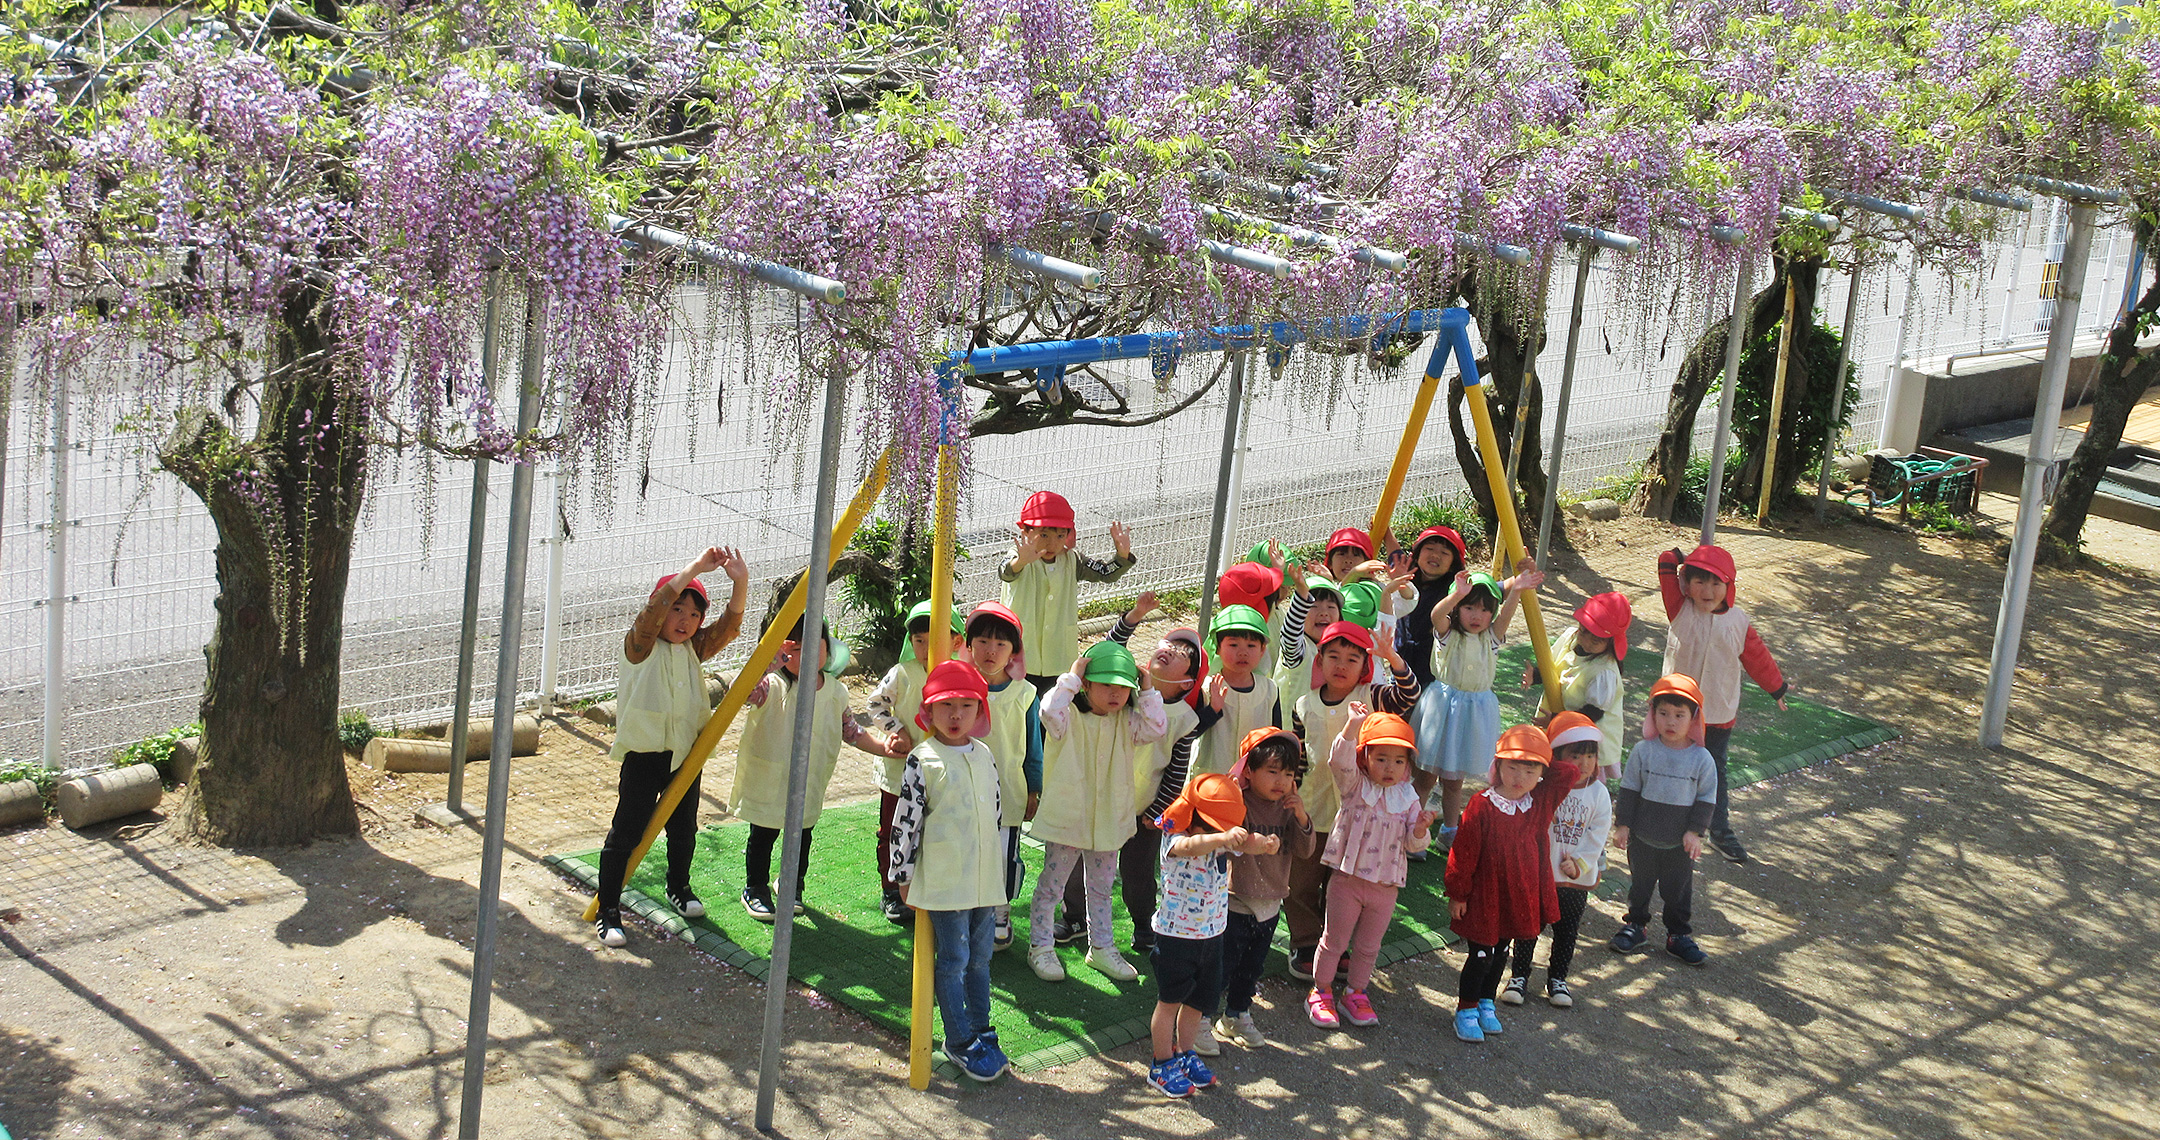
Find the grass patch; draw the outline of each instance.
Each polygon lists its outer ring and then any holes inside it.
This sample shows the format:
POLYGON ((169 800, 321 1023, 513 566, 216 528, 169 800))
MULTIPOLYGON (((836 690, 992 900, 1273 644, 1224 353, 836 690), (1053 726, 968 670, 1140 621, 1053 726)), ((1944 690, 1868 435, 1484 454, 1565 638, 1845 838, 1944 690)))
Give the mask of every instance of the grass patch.
MULTIPOLYGON (((1180 618, 1193 613, 1200 595, 1199 586, 1156 591, 1158 617, 1180 618)), ((1138 594, 1117 598, 1103 598, 1080 603, 1077 615, 1081 621, 1122 614, 1130 609, 1138 594)))
POLYGON ((173 780, 173 758, 179 741, 202 735, 203 725, 199 720, 145 738, 114 751, 112 762, 116 767, 149 764, 154 765, 169 787, 173 780))
POLYGON ((366 713, 360 710, 350 710, 340 715, 338 722, 338 734, 342 747, 350 752, 357 753, 363 751, 371 740, 386 734, 374 727, 366 713))

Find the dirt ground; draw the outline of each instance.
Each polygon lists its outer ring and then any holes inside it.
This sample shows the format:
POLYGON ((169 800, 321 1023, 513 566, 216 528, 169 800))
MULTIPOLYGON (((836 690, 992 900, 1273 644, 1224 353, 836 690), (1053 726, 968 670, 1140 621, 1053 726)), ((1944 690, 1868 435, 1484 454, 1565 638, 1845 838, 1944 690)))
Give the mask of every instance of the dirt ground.
MULTIPOLYGON (((1721 532, 1742 566, 1740 592, 1800 693, 1895 724, 1902 741, 1740 791, 1735 811, 1756 863, 1704 863, 1697 907, 1707 969, 1606 951, 1617 910, 1595 901, 1575 973, 1577 1008, 1522 1007, 1495 1042, 1465 1047, 1448 1029, 1459 958, 1428 955, 1383 971, 1375 984, 1381 1027, 1325 1034, 1302 1022, 1296 989, 1273 984, 1256 1012, 1275 1042, 1257 1053, 1226 1049, 1220 1089, 1172 1103, 1145 1087, 1142 1046, 987 1087, 907 1088, 903 1042, 806 990, 791 994, 777 1126, 782 1135, 1433 1136, 2152 1134, 2160 1130, 2160 983, 2146 966, 2160 933, 2152 876, 2160 811, 2148 758, 2159 752, 2160 540, 2098 519, 2090 548, 2113 566, 2039 576, 2006 748, 1990 754, 1974 742, 2006 544, 1837 520, 1721 532)), ((79 835, 56 825, 0 835, 0 1121, 17 1136, 444 1136, 456 1132, 480 848, 476 834, 415 825, 414 808, 443 797, 443 777, 385 777, 354 766, 369 832, 359 840, 242 854, 177 846, 146 816, 79 835)), ((596 846, 613 799, 604 735, 585 721, 550 723, 541 756, 514 761, 483 1135, 733 1135, 751 1131, 763 989, 738 972, 641 926, 626 950, 602 950, 579 918, 586 897, 537 861, 545 853, 596 846)), ((1626 519, 1583 529, 1545 594, 1553 611, 1602 589, 1624 589, 1654 617, 1654 552, 1688 540, 1676 529, 1626 519)), ((704 818, 717 818, 732 751, 724 747, 705 783, 704 818)), ((844 762, 835 800, 871 792, 869 762, 844 762)), ((483 796, 486 766, 473 766, 467 797, 483 796)), ((2005 520, 2014 504, 1990 498, 1985 511, 2005 520)))

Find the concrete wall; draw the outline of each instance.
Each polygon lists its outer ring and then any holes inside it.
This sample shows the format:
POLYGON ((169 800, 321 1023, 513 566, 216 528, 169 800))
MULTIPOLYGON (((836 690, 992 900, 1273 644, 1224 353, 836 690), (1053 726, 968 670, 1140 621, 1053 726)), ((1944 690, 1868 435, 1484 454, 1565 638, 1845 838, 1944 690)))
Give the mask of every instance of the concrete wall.
MULTIPOLYGON (((1906 452, 1946 432, 2014 420, 2031 420, 2040 391, 2041 352, 2022 353, 1959 360, 1947 371, 1940 359, 1916 362, 1917 367, 1901 369, 1892 387, 1898 406, 1886 409, 1882 444, 1906 452)), ((2063 408, 2070 409, 2090 400, 2089 385, 2103 353, 2097 341, 2080 344, 2071 364, 2063 408)))

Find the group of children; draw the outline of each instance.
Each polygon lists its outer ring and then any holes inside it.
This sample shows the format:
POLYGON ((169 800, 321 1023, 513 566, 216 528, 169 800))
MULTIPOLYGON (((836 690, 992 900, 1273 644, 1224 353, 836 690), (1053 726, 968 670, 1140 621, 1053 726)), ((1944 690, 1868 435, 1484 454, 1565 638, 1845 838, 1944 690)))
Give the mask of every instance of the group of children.
MULTIPOLYGON (((1309 569, 1265 543, 1219 578, 1219 608, 1205 630, 1172 629, 1140 660, 1128 643, 1155 605, 1148 592, 1085 652, 1078 645, 1077 583, 1114 581, 1135 563, 1125 527, 1111 524, 1114 559, 1081 556, 1069 503, 1047 491, 1026 500, 999 600, 939 615, 925 602, 909 613, 907 650, 869 697, 866 725, 849 712, 828 630, 820 630, 802 866, 842 742, 880 756, 878 853, 886 918, 902 924, 927 911, 935 936, 935 990, 948 1058, 975 1080, 993 1080, 1008 1068, 989 1020, 989 959, 1013 941, 1023 827, 1044 849, 1028 907, 1027 965, 1046 982, 1067 978, 1059 944, 1086 942, 1082 963, 1119 983, 1139 977, 1112 938, 1112 888, 1119 890, 1157 989, 1149 1083, 1173 1098, 1216 1083, 1205 1062, 1228 1039, 1251 1049, 1266 1043, 1251 1007, 1279 924, 1287 924, 1291 974, 1311 983, 1304 1011, 1321 1028, 1377 1024, 1368 986, 1410 864, 1443 850, 1452 929, 1467 942, 1454 1029, 1465 1042, 1503 1031, 1496 1004, 1526 1001, 1537 939, 1551 927, 1545 997, 1556 1008, 1574 1004, 1566 981, 1581 919, 1610 842, 1628 852, 1632 890, 1615 951, 1646 950, 1651 904, 1661 893, 1667 952, 1692 965, 1707 959, 1691 937, 1692 866, 1706 841, 1736 863, 1748 857, 1730 827, 1725 761, 1744 671, 1784 706, 1785 682, 1733 595, 1734 563, 1715 545, 1660 556, 1660 585, 1670 625, 1663 678, 1653 687, 1638 742, 1623 754, 1623 683, 1632 608, 1617 592, 1589 597, 1551 645, 1564 711, 1504 730, 1494 689, 1500 648, 1520 599, 1545 577, 1528 558, 1505 580, 1469 568, 1467 544, 1447 526, 1428 527, 1403 551, 1355 529, 1338 530, 1309 569)), ((624 643, 615 753, 623 764, 620 802, 601 857, 599 936, 622 945, 619 899, 625 861, 708 711, 698 667, 739 631, 745 573, 739 554, 714 548, 656 588, 624 643), (724 568, 736 586, 727 611, 710 625, 698 574, 724 568)), ((772 850, 780 834, 806 630, 799 621, 749 701, 730 804, 751 826, 741 904, 759 921, 774 922, 772 850)), ((695 790, 669 820, 668 900, 687 918, 704 913, 687 880, 695 790)))

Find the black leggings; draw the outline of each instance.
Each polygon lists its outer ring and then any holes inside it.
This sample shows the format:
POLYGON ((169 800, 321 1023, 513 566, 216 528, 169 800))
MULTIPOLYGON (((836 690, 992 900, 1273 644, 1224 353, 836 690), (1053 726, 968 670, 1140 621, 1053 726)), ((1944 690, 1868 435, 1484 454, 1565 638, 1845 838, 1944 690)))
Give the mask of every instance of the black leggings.
MULTIPOLYGON (((746 888, 770 901, 769 891, 775 880, 773 852, 782 833, 780 829, 752 825, 745 849, 746 888)), ((808 868, 813 832, 812 827, 801 830, 801 855, 794 884, 796 901, 801 901, 804 876, 808 868)))
MULTIPOLYGON (((1578 888, 1561 886, 1556 889, 1560 914, 1559 919, 1551 925, 1552 938, 1547 977, 1553 980, 1565 980, 1574 952, 1581 920, 1584 913, 1589 891, 1578 888)), ((1526 977, 1531 973, 1537 938, 1514 940, 1512 974, 1517 977, 1526 977)))
POLYGON ((1706 728, 1704 746, 1712 756, 1717 779, 1717 795, 1710 830, 1712 836, 1727 836, 1731 834, 1729 802, 1728 753, 1734 725, 1706 728))
POLYGON ((1463 966, 1458 992, 1458 1009, 1468 1009, 1476 1007, 1480 1001, 1494 1000, 1509 961, 1506 945, 1488 946, 1465 942, 1468 954, 1463 966))
POLYGON ((1223 1010, 1226 1016, 1233 1018, 1249 1012, 1265 968, 1280 917, 1279 913, 1263 923, 1250 914, 1232 909, 1229 914, 1223 943, 1225 991, 1223 1010))
MULTIPOLYGON (((627 752, 621 763, 617 803, 610 829, 602 845, 599 869, 598 901, 602 914, 619 913, 621 892, 629 870, 629 859, 673 777, 672 752, 627 752)), ((694 778, 665 825, 667 842, 667 887, 687 891, 696 833, 696 814, 701 788, 701 776, 694 778)))

